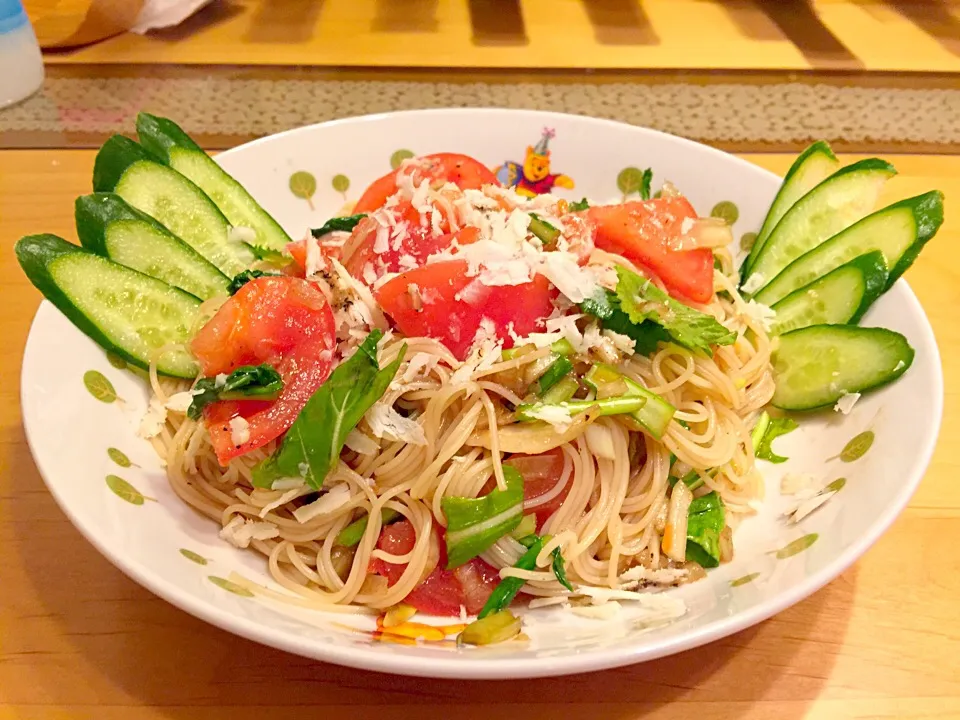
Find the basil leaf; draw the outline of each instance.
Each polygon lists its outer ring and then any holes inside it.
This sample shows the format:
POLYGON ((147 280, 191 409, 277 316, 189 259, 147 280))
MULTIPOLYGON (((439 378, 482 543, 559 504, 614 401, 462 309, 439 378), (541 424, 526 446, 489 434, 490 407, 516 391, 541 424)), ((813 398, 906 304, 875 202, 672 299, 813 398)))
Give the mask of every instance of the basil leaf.
POLYGON ((577 212, 581 211, 586 210, 590 207, 588 200, 584 198, 579 201, 576 201, 568 203, 568 208, 570 212, 577 212))
POLYGON ((405 345, 395 361, 381 371, 376 358, 377 344, 384 333, 375 329, 368 335, 355 354, 337 367, 322 386, 311 396, 286 434, 280 447, 275 454, 253 469, 253 484, 257 487, 270 487, 275 479, 282 477, 303 477, 312 488, 319 489, 328 473, 336 466, 346 437, 372 405, 380 399, 393 379, 405 353, 405 345))
POLYGON ((701 350, 712 355, 711 345, 730 345, 737 339, 737 333, 721 325, 714 317, 696 310, 675 300, 647 279, 621 266, 617 266, 618 282, 616 295, 620 302, 620 308, 634 324, 639 325, 649 319, 662 327, 677 344, 692 350, 701 350), (650 303, 657 305, 659 309, 650 309, 650 303))
POLYGON ((697 563, 706 568, 718 567, 720 558, 720 535, 725 526, 725 510, 719 495, 714 491, 693 500, 689 509, 688 518, 686 558, 697 563))
POLYGON ((523 477, 517 469, 505 464, 503 470, 507 486, 505 490, 495 489, 480 498, 443 497, 440 504, 447 521, 445 539, 448 559, 447 569, 459 567, 491 546, 499 539, 516 528, 521 523, 523 507, 523 477))
POLYGON ((337 231, 344 232, 351 232, 361 220, 368 216, 365 214, 358 214, 350 216, 330 218, 319 228, 310 229, 311 235, 315 238, 319 238, 326 234, 337 231))
POLYGON ((599 318, 603 327, 614 332, 625 335, 634 340, 634 347, 637 354, 648 356, 656 352, 659 342, 669 342, 671 338, 670 334, 662 327, 652 320, 644 320, 638 324, 634 324, 626 313, 621 310, 619 298, 613 292, 601 289, 596 295, 583 301, 579 306, 582 310, 599 318))
POLYGON ((574 589, 566 576, 565 567, 565 561, 561 552, 560 547, 556 547, 551 554, 553 559, 552 564, 552 569, 558 581, 568 590, 572 592, 574 589))
POLYGON ((257 269, 252 269, 243 271, 235 276, 231 281, 228 287, 229 295, 234 295, 242 287, 251 280, 261 277, 268 276, 276 276, 279 274, 257 269))
POLYGON ((202 378, 196 384, 193 390, 193 400, 187 411, 188 417, 197 421, 201 416, 203 410, 207 405, 220 400, 272 400, 278 397, 284 386, 284 381, 277 371, 269 364, 262 364, 257 366, 241 366, 228 375, 223 383, 218 386, 216 378, 202 378))
POLYGON ((772 442, 776 438, 789 433, 796 429, 798 425, 796 421, 789 417, 769 418, 763 424, 763 417, 758 423, 758 428, 763 427, 754 445, 755 458, 767 460, 773 463, 783 463, 789 458, 776 454, 772 449, 772 442))
MULTIPOLYGON (((489 615, 507 608, 525 583, 523 579, 515 577, 506 577, 500 581, 486 602, 478 615, 479 620, 489 615)), ((514 567, 526 570, 533 570, 536 565, 536 560, 545 543, 549 540, 549 536, 538 537, 530 536, 533 540, 527 551, 519 558, 514 567)), ((522 539, 521 543, 526 544, 522 539)))

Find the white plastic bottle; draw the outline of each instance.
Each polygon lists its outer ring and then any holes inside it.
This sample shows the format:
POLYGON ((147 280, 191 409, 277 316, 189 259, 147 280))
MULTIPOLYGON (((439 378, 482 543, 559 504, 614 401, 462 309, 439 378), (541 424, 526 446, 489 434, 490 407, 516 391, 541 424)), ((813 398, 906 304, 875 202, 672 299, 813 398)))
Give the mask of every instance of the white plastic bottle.
POLYGON ((0 108, 16 103, 28 97, 41 87, 44 76, 42 56, 34 33, 20 0, 0 0, 0 108))

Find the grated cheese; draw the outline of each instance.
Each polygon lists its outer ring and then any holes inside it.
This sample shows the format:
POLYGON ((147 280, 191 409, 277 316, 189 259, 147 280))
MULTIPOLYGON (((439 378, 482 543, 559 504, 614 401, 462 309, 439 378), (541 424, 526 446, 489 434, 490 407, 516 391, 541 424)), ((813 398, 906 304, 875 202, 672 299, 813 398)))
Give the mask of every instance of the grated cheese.
POLYGON ((329 514, 341 508, 349 503, 351 495, 349 488, 345 483, 339 483, 333 486, 316 501, 300 507, 293 511, 293 515, 299 523, 304 524, 321 515, 329 514))
POLYGON ((343 444, 348 448, 362 455, 370 456, 376 454, 379 450, 379 444, 360 431, 355 428, 347 434, 343 444))
POLYGON ((148 408, 140 423, 136 434, 143 439, 149 439, 155 437, 160 434, 166 422, 167 415, 167 411, 157 396, 152 396, 149 402, 148 408))
POLYGON ((184 391, 170 396, 164 406, 167 410, 179 413, 186 413, 193 401, 194 395, 192 391, 184 391))
POLYGON ((842 413, 844 415, 848 415, 861 397, 861 393, 844 393, 838 400, 834 407, 834 411, 842 413))
POLYGON ((265 505, 258 514, 260 518, 265 518, 268 513, 300 496, 313 492, 312 488, 307 487, 303 482, 299 482, 298 487, 293 487, 285 492, 277 499, 265 505))
POLYGON ((391 440, 402 441, 415 445, 426 445, 427 441, 422 427, 416 421, 402 416, 390 405, 378 403, 369 409, 364 416, 374 436, 381 438, 386 437, 391 440))
POLYGON ((245 418, 238 416, 231 419, 228 424, 231 432, 231 440, 234 445, 238 447, 248 442, 250 438, 249 423, 245 418))
POLYGON ((741 286, 741 292, 748 294, 752 294, 764 286, 766 283, 765 277, 760 273, 752 273, 741 286))
POLYGON ((769 307, 750 299, 745 305, 742 310, 742 314, 753 319, 756 323, 761 325, 765 330, 769 331, 776 316, 776 311, 769 307))
POLYGON ((279 536, 280 532, 277 526, 273 523, 269 522, 249 520, 237 514, 228 524, 221 529, 218 537, 242 549, 248 548, 253 540, 265 540, 279 536))
POLYGON ((622 583, 621 588, 625 590, 634 589, 644 583, 649 583, 661 585, 674 585, 678 583, 689 575, 689 571, 683 568, 671 568, 651 569, 644 566, 638 565, 621 574, 618 579, 622 583))

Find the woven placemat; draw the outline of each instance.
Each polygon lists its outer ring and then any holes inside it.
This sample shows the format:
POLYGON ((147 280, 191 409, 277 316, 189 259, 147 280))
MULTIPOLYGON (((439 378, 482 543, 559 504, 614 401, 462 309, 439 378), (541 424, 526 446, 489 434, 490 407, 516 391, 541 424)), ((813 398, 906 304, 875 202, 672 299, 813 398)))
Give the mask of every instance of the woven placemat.
POLYGON ((598 81, 585 74, 577 80, 529 77, 472 82, 467 74, 450 83, 424 80, 332 79, 328 75, 300 77, 287 71, 273 75, 193 71, 184 74, 170 73, 91 77, 78 73, 63 77, 49 76, 41 92, 17 106, 0 112, 0 147, 95 147, 113 132, 131 133, 136 113, 142 109, 172 117, 206 146, 215 149, 302 125, 355 115, 421 108, 456 107, 503 107, 548 110, 607 118, 663 130, 731 150, 795 150, 815 139, 828 139, 843 151, 960 152, 960 89, 945 87, 903 87, 902 77, 890 88, 875 79, 855 87, 839 77, 823 83, 814 79, 757 80, 751 77, 713 82, 619 77, 598 81))

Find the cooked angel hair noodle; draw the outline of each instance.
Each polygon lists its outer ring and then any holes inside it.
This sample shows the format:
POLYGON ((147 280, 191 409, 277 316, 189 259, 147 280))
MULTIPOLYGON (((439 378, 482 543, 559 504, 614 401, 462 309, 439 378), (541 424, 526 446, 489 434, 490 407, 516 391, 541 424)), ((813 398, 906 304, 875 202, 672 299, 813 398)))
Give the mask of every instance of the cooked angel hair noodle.
MULTIPOLYGON (((739 334, 732 345, 714 348, 712 356, 665 343, 650 357, 635 355, 620 362, 620 370, 678 408, 675 418, 659 441, 622 416, 598 417, 589 411, 574 418, 565 433, 542 422, 515 423, 510 410, 526 397, 524 370, 550 353, 549 347, 522 351, 510 359, 454 376, 460 365, 438 340, 388 335, 378 348, 381 367, 395 358, 406 343, 405 359, 381 402, 394 406, 421 426, 426 443, 419 445, 376 435, 364 419, 356 429, 376 443, 377 451, 369 456, 345 449, 338 467, 325 479, 324 488, 345 487, 347 502, 302 524, 292 511, 313 500, 311 488, 253 489, 251 469, 278 449, 276 441, 219 467, 204 426, 170 410, 165 427, 152 441, 166 463, 170 484, 180 498, 224 528, 237 517, 277 527, 276 537, 250 540, 249 547, 266 557, 269 571, 282 593, 238 577, 237 583, 264 596, 308 608, 382 610, 400 602, 438 563, 434 524, 443 525, 442 497, 475 497, 493 487, 505 487, 501 464, 511 452, 537 453, 558 446, 563 454, 563 476, 540 503, 530 502, 527 513, 566 489, 567 497, 539 532, 551 536, 538 555, 534 571, 511 568, 527 549, 508 534, 480 555, 504 576, 525 579, 524 593, 545 598, 569 595, 551 571, 553 549, 561 549, 571 583, 619 589, 621 573, 636 564, 655 569, 669 564, 661 549, 670 485, 671 453, 682 468, 696 470, 704 485, 696 494, 717 490, 734 525, 763 494, 763 481, 755 466, 750 437, 752 422, 774 392, 770 368, 771 341, 736 290, 731 259, 720 251, 722 271, 715 274, 716 296, 701 308, 739 334), (412 551, 399 556, 375 549, 385 507, 395 511, 412 524, 416 537, 412 551), (605 432, 614 450, 613 460, 592 455, 583 432, 591 422, 605 432), (370 516, 362 538, 353 550, 339 549, 335 540, 342 529, 362 516, 370 516), (374 558, 408 565, 394 586, 366 571, 374 558), (430 358, 408 373, 412 357, 422 352, 430 358)), ((158 377, 152 365, 150 379, 154 394, 162 401, 190 384, 158 377)), ((591 263, 621 262, 622 258, 595 251, 591 263)), ((580 354, 574 362, 592 362, 597 358, 580 354)))

